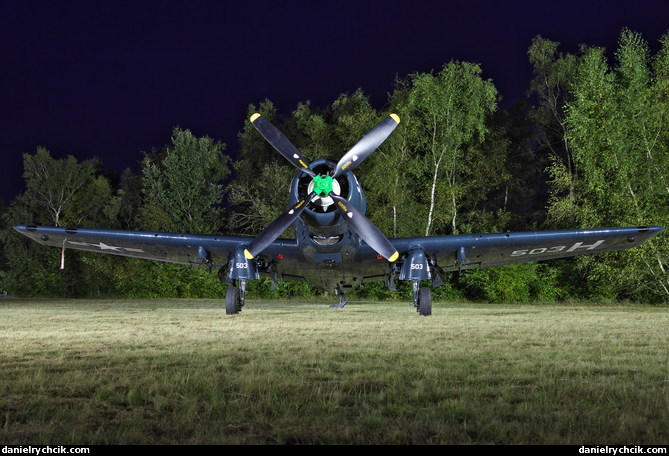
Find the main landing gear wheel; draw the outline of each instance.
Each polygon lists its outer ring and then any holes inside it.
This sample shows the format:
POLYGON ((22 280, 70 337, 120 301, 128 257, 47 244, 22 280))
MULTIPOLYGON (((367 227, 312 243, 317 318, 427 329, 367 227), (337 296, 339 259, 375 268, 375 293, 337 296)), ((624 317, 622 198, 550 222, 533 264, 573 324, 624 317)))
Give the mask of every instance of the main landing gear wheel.
POLYGON ((238 314, 241 310, 242 304, 240 294, 238 288, 234 286, 230 286, 226 293, 226 314, 231 315, 238 314))
POLYGON ((420 288, 420 280, 413 280, 413 304, 419 314, 423 316, 427 316, 431 315, 432 311, 432 298, 431 289, 426 287, 420 288))
POLYGON ((431 315, 432 307, 432 299, 431 290, 428 288, 421 288, 420 292, 417 311, 418 310, 419 314, 423 316, 427 316, 431 315))

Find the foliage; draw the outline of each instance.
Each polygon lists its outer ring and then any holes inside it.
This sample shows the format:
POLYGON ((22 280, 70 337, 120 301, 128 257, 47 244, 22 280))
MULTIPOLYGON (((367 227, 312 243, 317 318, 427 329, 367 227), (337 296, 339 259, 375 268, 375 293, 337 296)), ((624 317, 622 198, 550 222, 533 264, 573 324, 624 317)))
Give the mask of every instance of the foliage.
MULTIPOLYGON (((669 164, 669 138, 667 128, 669 105, 662 95, 662 71, 654 76, 647 44, 638 33, 623 29, 616 56, 616 66, 610 67, 603 48, 591 48, 585 50, 573 84, 573 100, 567 104, 567 134, 572 150, 574 169, 569 169, 562 162, 554 161, 549 170, 553 194, 549 214, 556 221, 569 221, 581 227, 645 225, 649 223, 666 226, 669 221, 669 187, 667 183, 669 164)), ((597 258, 581 257, 575 260, 576 270, 597 297, 639 298, 663 301, 669 298, 669 276, 666 265, 669 248, 666 238, 661 236, 634 250, 609 254, 597 258)), ((657 70, 667 63, 661 60, 667 56, 666 49, 658 54, 655 63, 657 70)))
POLYGON ((73 254, 66 270, 58 269, 61 252, 56 249, 47 249, 15 232, 11 227, 18 224, 73 225, 84 223, 91 227, 104 226, 114 219, 115 211, 110 184, 99 173, 97 163, 93 161, 78 162, 73 156, 55 160, 45 148, 38 148, 34 155, 24 154, 24 177, 26 181, 26 190, 14 200, 2 216, 6 225, 0 236, 7 267, 2 273, 2 283, 0 290, 25 296, 81 296, 91 294, 104 282, 103 275, 88 282, 78 283, 82 276, 88 279, 87 268, 79 261, 80 255, 73 254))
POLYGON ((134 259, 127 259, 123 268, 117 268, 114 272, 113 280, 119 297, 132 298, 157 298, 167 296, 185 298, 216 298, 224 295, 224 288, 217 276, 216 271, 209 272, 203 268, 166 263, 153 262, 134 259))
POLYGON ((565 297, 559 286, 556 270, 549 267, 545 264, 535 263, 524 263, 520 264, 465 271, 460 280, 467 297, 474 300, 488 302, 523 302, 542 301, 554 302, 565 297))
POLYGON ((93 162, 77 162, 76 158, 54 159, 41 147, 35 155, 25 155, 26 192, 15 199, 2 217, 6 226, 1 235, 6 266, 2 273, 2 291, 25 296, 151 296, 211 297, 224 291, 216 275, 195 268, 66 250, 65 270, 58 269, 61 251, 54 249, 47 249, 13 231, 10 227, 17 224, 34 224, 47 225, 63 223, 72 226, 138 228, 198 232, 216 231, 220 223, 222 195, 220 180, 227 176, 226 158, 222 154, 224 146, 206 138, 196 138, 188 131, 175 129, 171 146, 144 159, 143 176, 134 176, 129 172, 124 173, 121 189, 115 195, 109 181, 98 172, 93 162))
MULTIPOLYGON (((237 153, 237 159, 233 164, 234 179, 227 185, 226 190, 233 213, 229 220, 228 230, 232 234, 254 235, 260 232, 285 209, 287 192, 292 174, 289 164, 260 136, 248 119, 239 135, 240 147, 237 153)), ((268 99, 258 106, 249 105, 247 120, 254 112, 259 112, 283 131, 283 122, 279 122, 274 106, 268 99)))
MULTIPOLYGON (((536 164, 543 169, 552 163, 554 167, 559 166, 565 170, 564 178, 559 191, 567 195, 569 200, 573 201, 575 192, 573 179, 578 173, 578 169, 574 160, 570 139, 567 133, 567 124, 565 107, 574 97, 573 86, 580 61, 578 57, 571 54, 558 53, 559 43, 548 40, 539 35, 533 39, 528 52, 528 58, 533 67, 533 78, 530 84, 529 94, 537 98, 537 104, 533 109, 531 115, 534 127, 538 150, 536 156, 536 164)), ((570 224, 565 220, 565 227, 570 224)))
POLYGON ((142 165, 142 190, 144 201, 141 213, 142 226, 147 230, 182 231, 194 233, 210 233, 218 231, 221 218, 221 205, 223 197, 221 182, 229 172, 227 165, 228 157, 222 154, 225 146, 206 137, 195 138, 190 131, 176 128, 173 132, 172 144, 159 153, 146 155, 142 165))
POLYGON ((54 159, 45 148, 39 147, 34 155, 24 154, 24 177, 26 185, 26 191, 24 195, 24 202, 34 205, 34 211, 43 214, 42 220, 47 220, 54 226, 63 226, 63 215, 69 211, 73 212, 65 224, 77 225, 82 219, 76 215, 78 208, 74 202, 75 196, 87 185, 93 180, 95 166, 93 160, 80 163, 72 156, 62 159, 54 159))
POLYGON ((250 297, 262 299, 280 299, 303 298, 309 298, 314 296, 315 292, 306 282, 292 281, 278 281, 274 285, 270 278, 262 277, 258 280, 249 281, 247 289, 250 297))
POLYGON ((443 66, 439 73, 415 73, 405 81, 400 81, 393 96, 393 107, 399 112, 402 122, 398 130, 396 139, 407 149, 396 147, 393 151, 399 151, 407 166, 401 170, 407 172, 412 179, 418 204, 412 208, 423 224, 422 235, 459 233, 458 218, 462 202, 473 188, 467 185, 474 170, 479 168, 470 165, 473 161, 468 153, 476 142, 483 140, 487 131, 486 120, 488 115, 496 110, 497 92, 492 82, 481 77, 482 69, 477 65, 465 62, 452 61, 443 66))

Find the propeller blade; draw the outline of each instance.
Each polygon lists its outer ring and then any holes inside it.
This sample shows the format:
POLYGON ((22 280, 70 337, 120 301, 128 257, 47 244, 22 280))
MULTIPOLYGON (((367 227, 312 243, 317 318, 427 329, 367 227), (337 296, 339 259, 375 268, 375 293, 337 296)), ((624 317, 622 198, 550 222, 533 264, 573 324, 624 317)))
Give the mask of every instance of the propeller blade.
POLYGON ((299 151, 275 126, 259 113, 255 113, 249 118, 252 124, 265 139, 270 144, 285 158, 296 167, 312 177, 316 175, 308 166, 308 161, 299 151))
POLYGON ((365 160, 373 152, 378 148, 385 139, 389 136, 399 123, 401 118, 396 114, 391 114, 371 130, 342 157, 336 167, 333 177, 337 177, 344 173, 352 170, 365 160))
POLYGON ((343 216, 347 223, 351 225, 361 238, 378 253, 391 262, 396 261, 399 256, 398 252, 395 248, 379 229, 374 225, 347 200, 337 195, 333 192, 328 195, 335 201, 337 208, 343 216))
POLYGON ((307 203, 313 199, 316 195, 313 191, 307 198, 301 201, 281 215, 266 227, 253 241, 245 250, 244 254, 247 259, 252 259, 259 254, 275 240, 295 221, 307 206, 307 203))

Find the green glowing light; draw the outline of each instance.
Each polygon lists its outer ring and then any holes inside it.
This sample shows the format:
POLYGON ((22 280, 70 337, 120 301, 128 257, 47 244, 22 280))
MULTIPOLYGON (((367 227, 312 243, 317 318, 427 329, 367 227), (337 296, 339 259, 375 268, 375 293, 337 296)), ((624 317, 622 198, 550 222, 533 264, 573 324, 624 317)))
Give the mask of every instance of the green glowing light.
POLYGON ((333 189, 333 181, 332 177, 328 176, 320 177, 322 176, 315 176, 313 179, 313 185, 314 183, 313 191, 318 195, 328 195, 333 189))

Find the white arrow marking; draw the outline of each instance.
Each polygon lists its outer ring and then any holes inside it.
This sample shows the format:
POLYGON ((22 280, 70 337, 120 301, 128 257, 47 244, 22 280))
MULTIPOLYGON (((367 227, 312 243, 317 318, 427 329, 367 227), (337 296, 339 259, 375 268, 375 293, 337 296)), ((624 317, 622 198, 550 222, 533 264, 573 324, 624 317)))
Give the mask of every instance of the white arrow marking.
POLYGON ((100 248, 102 250, 109 250, 118 251, 121 247, 110 246, 105 244, 101 242, 98 243, 100 244, 90 244, 89 242, 89 245, 100 248))

